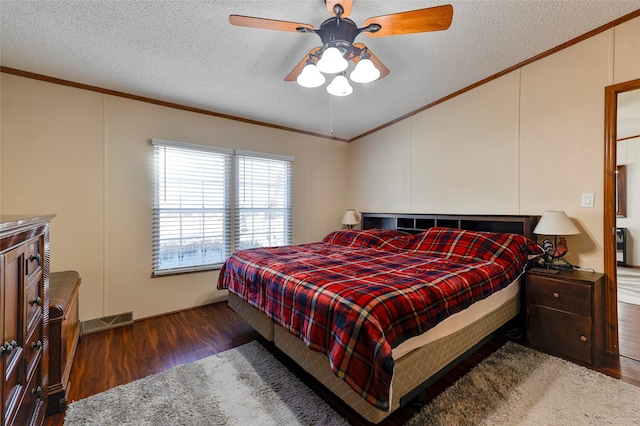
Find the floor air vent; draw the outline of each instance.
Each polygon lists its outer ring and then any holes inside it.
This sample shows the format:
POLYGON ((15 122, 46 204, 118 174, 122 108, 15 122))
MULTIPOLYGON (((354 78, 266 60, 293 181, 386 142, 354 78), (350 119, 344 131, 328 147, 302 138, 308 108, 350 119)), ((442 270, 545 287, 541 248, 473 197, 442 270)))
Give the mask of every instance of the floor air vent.
POLYGON ((82 322, 82 333, 85 334, 93 333, 132 324, 133 322, 133 312, 129 312, 85 321, 82 322))

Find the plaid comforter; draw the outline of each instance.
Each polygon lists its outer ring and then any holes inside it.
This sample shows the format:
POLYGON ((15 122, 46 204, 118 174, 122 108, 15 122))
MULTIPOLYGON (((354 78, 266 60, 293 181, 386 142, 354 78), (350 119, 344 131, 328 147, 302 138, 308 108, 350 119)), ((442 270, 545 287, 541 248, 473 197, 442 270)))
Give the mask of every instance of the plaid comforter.
POLYGON ((520 235, 487 233, 441 228, 432 228, 416 235, 387 230, 337 231, 328 235, 322 242, 293 246, 250 249, 236 252, 224 264, 219 274, 218 289, 228 289, 261 311, 283 328, 297 336, 311 349, 328 355, 332 370, 366 400, 382 410, 388 410, 394 363, 392 349, 407 339, 425 332, 449 316, 507 286, 522 273, 526 265, 529 246, 535 247, 535 243, 520 235))

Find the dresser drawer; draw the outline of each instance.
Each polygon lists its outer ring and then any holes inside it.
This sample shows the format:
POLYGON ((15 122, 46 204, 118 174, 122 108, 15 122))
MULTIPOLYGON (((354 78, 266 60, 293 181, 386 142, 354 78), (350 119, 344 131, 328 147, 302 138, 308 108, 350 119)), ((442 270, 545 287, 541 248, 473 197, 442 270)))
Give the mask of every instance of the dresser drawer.
POLYGON ((25 389, 24 398, 17 414, 15 425, 25 425, 42 424, 36 421, 36 420, 39 415, 37 407, 42 404, 42 397, 41 374, 40 367, 38 366, 37 370, 32 372, 33 374, 28 379, 28 383, 25 389))
POLYGON ((3 390, 2 394, 4 398, 2 410, 0 411, 4 413, 4 424, 12 424, 11 422, 14 418, 16 416, 23 390, 24 380, 23 364, 21 360, 23 356, 23 348, 18 346, 11 352, 17 362, 13 362, 5 367, 5 375, 3 385, 3 390))
POLYGON ((41 355, 43 351, 42 322, 41 320, 35 328, 29 337, 26 344, 24 349, 26 353, 27 363, 26 362, 27 370, 28 377, 36 367, 37 368, 39 362, 42 356, 41 355))
POLYGON ((42 259, 42 251, 41 242, 40 238, 35 238, 30 240, 26 243, 25 250, 25 268, 26 266, 25 274, 30 278, 37 272, 41 269, 42 259))
POLYGON ((556 309, 587 317, 591 316, 592 309, 591 294, 591 286, 582 284, 578 282, 571 282, 552 279, 531 274, 527 278, 526 293, 527 291, 527 303, 556 309))
POLYGON ((27 333, 31 333, 38 322, 41 322, 43 310, 42 309, 43 298, 42 291, 42 273, 40 272, 36 279, 30 280, 27 285, 25 295, 25 309, 26 315, 27 333))
POLYGON ((528 305, 528 318, 529 344, 533 347, 570 357, 588 363, 592 363, 592 321, 591 317, 576 315, 536 305, 528 305))

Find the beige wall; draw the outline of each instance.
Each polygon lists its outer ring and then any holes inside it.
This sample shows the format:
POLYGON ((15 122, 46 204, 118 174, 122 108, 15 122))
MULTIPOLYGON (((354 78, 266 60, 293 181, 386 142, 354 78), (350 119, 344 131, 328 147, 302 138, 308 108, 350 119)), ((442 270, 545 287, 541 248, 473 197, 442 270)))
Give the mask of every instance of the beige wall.
POLYGON ((565 210, 583 233, 568 238, 570 252, 568 258, 573 264, 603 270, 603 180, 604 158, 604 87, 615 83, 640 78, 640 17, 625 23, 406 119, 382 131, 349 144, 349 206, 364 211, 435 213, 519 214, 540 215, 546 210, 565 210), (581 193, 595 193, 595 208, 581 208, 581 193), (395 162, 389 172, 386 164, 390 157, 395 162))
POLYGON ((136 319, 226 299, 226 291, 215 290, 217 272, 205 272, 151 279, 152 148, 149 142, 154 137, 179 141, 295 156, 293 171, 293 243, 316 241, 338 227, 347 202, 347 144, 154 105, 5 74, 1 74, 2 126, 0 152, 0 213, 5 214, 56 213, 52 226, 52 270, 78 269, 83 281, 80 294, 80 316, 85 320, 132 310, 136 319))

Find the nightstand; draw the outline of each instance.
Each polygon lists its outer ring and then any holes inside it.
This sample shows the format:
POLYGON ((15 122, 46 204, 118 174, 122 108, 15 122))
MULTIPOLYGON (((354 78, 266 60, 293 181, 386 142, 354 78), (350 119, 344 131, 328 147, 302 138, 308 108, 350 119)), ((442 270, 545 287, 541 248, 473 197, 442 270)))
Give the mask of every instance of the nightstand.
POLYGON ((531 347, 549 353, 595 365, 599 363, 604 349, 605 335, 604 321, 605 307, 605 285, 604 274, 578 271, 552 274, 534 269, 527 272, 525 277, 526 285, 525 292, 527 319, 528 342, 531 347))

